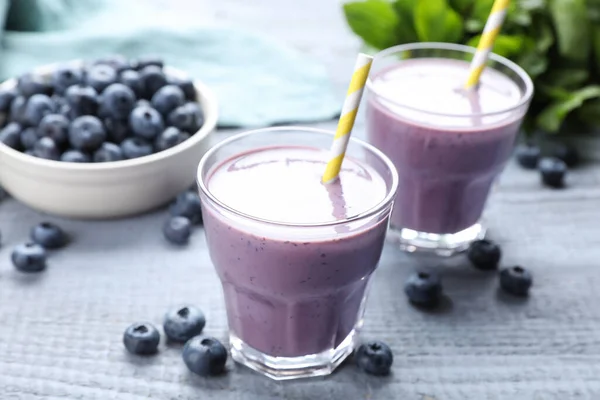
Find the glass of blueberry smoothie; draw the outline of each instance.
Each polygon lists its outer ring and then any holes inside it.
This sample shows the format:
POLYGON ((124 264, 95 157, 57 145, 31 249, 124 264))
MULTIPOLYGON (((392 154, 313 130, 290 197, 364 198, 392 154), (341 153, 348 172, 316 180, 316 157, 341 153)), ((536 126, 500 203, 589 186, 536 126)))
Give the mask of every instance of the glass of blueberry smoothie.
POLYGON ((391 161, 377 149, 366 143, 351 138, 338 180, 328 184, 321 183, 333 137, 332 132, 300 127, 284 127, 257 130, 235 136, 217 145, 203 157, 198 170, 198 179, 208 246, 211 258, 222 283, 228 317, 232 357, 238 362, 277 380, 330 374, 352 351, 362 322, 368 284, 380 258, 397 185, 397 173, 391 161))
POLYGON ((438 43, 419 43, 392 47, 376 55, 367 85, 367 135, 370 142, 385 153, 396 166, 399 177, 398 195, 391 219, 391 237, 399 241, 402 248, 409 251, 425 251, 447 256, 463 250, 473 241, 486 235, 481 218, 490 190, 509 159, 517 134, 533 93, 533 82, 522 68, 502 57, 492 53, 476 90, 467 91, 463 89, 475 49, 467 46, 438 43))

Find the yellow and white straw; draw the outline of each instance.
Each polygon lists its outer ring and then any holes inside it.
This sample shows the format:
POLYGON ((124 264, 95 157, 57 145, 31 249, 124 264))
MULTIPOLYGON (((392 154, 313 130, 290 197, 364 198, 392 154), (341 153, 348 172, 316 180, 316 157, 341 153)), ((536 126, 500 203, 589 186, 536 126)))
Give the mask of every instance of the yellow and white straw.
POLYGON ((322 178, 322 183, 328 183, 336 179, 340 171, 343 160, 362 96, 372 63, 372 57, 365 54, 360 53, 357 58, 352 77, 343 106, 342 111, 330 151, 330 157, 324 174, 322 178))
POLYGON ((492 49, 496 38, 501 29, 511 0, 495 0, 490 14, 488 18, 472 61, 470 67, 469 75, 464 89, 471 89, 476 86, 485 67, 487 60, 492 49))

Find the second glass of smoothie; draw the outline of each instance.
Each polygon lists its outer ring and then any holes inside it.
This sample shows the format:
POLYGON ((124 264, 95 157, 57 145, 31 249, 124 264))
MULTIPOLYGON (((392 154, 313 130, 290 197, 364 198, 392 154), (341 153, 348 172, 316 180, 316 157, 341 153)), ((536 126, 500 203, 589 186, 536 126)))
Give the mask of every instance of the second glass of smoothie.
POLYGON ((490 190, 509 159, 517 134, 533 93, 533 84, 525 71, 505 58, 492 54, 476 90, 465 91, 463 87, 475 49, 467 46, 438 43, 418 43, 392 47, 376 55, 368 82, 367 121, 367 134, 370 142, 383 151, 396 166, 399 177, 398 195, 391 219, 391 237, 398 240, 404 249, 410 251, 426 251, 445 256, 464 250, 472 241, 483 237, 486 233, 481 218, 490 190))
POLYGON ((276 380, 329 374, 352 352, 362 321, 368 284, 381 255, 397 184, 397 175, 392 162, 374 147, 357 140, 350 141, 338 180, 325 185, 321 183, 334 133, 306 128, 291 127, 258 130, 239 135, 220 143, 206 154, 199 165, 198 177, 207 241, 211 258, 222 283, 230 331, 230 346, 233 359, 276 380))

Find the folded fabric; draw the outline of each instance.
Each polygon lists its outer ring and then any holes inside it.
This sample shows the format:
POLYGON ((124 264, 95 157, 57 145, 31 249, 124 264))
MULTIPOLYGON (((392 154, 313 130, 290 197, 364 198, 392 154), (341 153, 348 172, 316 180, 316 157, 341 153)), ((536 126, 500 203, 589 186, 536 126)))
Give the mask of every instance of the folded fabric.
MULTIPOLYGON (((186 71, 192 76, 202 80, 213 88, 220 102, 220 126, 256 127, 282 123, 319 121, 334 118, 339 112, 341 100, 335 96, 325 68, 318 62, 264 36, 229 27, 212 26, 200 23, 183 9, 170 8, 167 12, 147 1, 105 0, 14 0, 5 25, 13 30, 4 31, 0 53, 0 76, 4 78, 15 76, 36 66, 78 58, 88 59, 118 53, 131 57, 147 54, 155 54, 164 57, 167 63, 186 71)), ((0 18, 2 9, 9 0, 0 0, 0 18)))

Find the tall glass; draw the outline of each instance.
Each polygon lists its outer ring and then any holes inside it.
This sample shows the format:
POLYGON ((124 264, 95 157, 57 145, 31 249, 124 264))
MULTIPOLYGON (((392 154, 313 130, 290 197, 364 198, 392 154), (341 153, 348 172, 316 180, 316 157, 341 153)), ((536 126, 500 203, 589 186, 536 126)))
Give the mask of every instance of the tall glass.
MULTIPOLYGON (((344 219, 325 223, 292 224, 266 220, 240 212, 224 203, 210 191, 210 179, 228 160, 255 150, 279 147, 286 149, 305 147, 328 149, 333 139, 333 132, 299 127, 285 127, 257 130, 235 136, 217 145, 203 157, 198 170, 198 182, 203 208, 204 223, 210 256, 222 283, 230 331, 230 348, 234 360, 277 380, 330 374, 353 350, 358 331, 362 325, 367 287, 381 255, 397 185, 397 175, 392 162, 373 146, 351 138, 345 159, 370 167, 383 178, 385 196, 380 199, 375 207, 344 219)), ((276 181, 271 190, 278 191, 276 181)), ((239 196, 246 196, 239 188, 239 196)))
POLYGON ((367 85, 367 139, 388 156, 396 166, 399 177, 398 197, 391 218, 391 238, 397 240, 403 249, 410 251, 425 251, 447 256, 463 250, 473 241, 486 235, 481 219, 490 190, 509 159, 517 134, 533 93, 532 81, 523 69, 505 58, 492 54, 480 80, 482 86, 475 92, 463 91, 461 87, 466 80, 471 59, 475 49, 467 46, 441 43, 416 43, 389 48, 376 55, 367 85), (449 81, 454 86, 444 91, 449 81))

